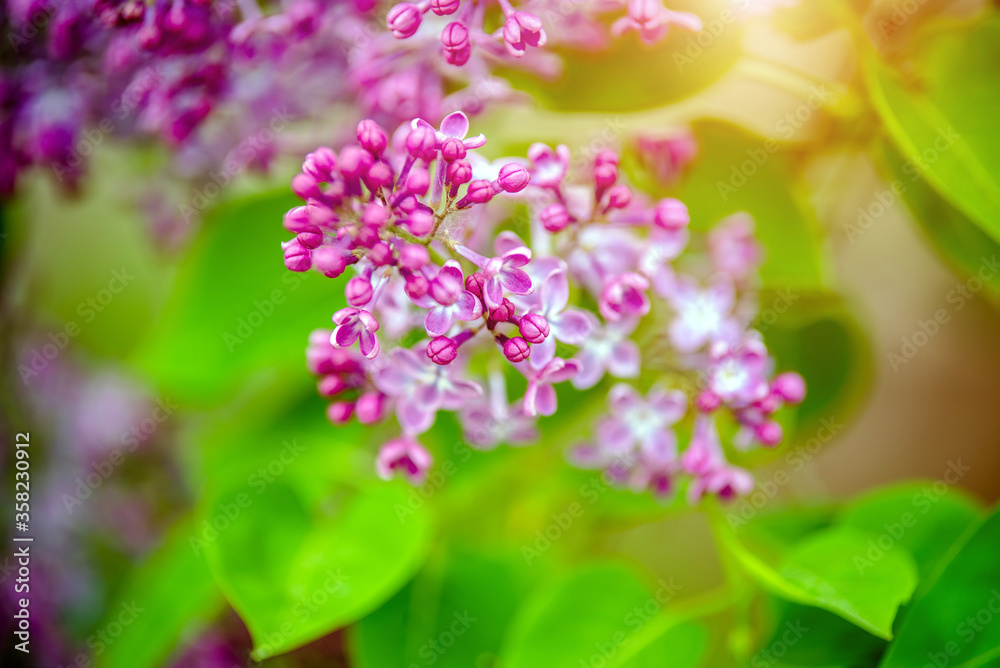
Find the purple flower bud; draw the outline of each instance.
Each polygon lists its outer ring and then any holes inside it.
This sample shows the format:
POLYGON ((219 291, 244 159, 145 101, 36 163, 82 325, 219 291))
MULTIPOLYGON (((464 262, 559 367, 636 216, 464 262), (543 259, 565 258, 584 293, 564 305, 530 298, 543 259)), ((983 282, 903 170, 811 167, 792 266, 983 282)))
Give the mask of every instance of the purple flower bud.
POLYGON ((315 177, 309 174, 303 173, 299 173, 294 176, 291 182, 291 189, 296 195, 303 199, 320 197, 322 194, 319 188, 315 177))
POLYGON ((370 280, 363 276, 355 276, 348 281, 345 287, 345 295, 349 304, 355 307, 361 307, 365 305, 370 301, 373 294, 373 289, 370 280))
POLYGON ((399 3, 390 9, 387 15, 387 26, 397 39, 403 39, 411 37, 418 29, 421 23, 422 17, 422 13, 419 7, 410 3, 399 3))
POLYGON ((805 398, 806 392, 806 387, 804 379, 798 373, 792 372, 787 372, 779 375, 772 380, 772 391, 789 403, 795 404, 799 403, 805 398))
POLYGON ((521 335, 530 343, 536 344, 544 341, 549 334, 550 330, 547 320, 541 314, 529 313, 521 317, 518 324, 521 335))
POLYGON ((348 384, 339 376, 335 375, 328 375, 323 377, 318 381, 317 388, 320 395, 324 397, 333 397, 348 388, 348 384))
POLYGON ((506 358, 513 363, 518 363, 530 358, 530 344, 523 338, 519 336, 508 339, 503 346, 503 351, 506 358))
POLYGON ((430 4, 430 8, 433 13, 439 16, 444 16, 452 14, 459 9, 461 0, 431 0, 430 4))
POLYGON ((346 424, 350 420, 354 407, 353 403, 349 402, 332 402, 327 409, 327 416, 330 422, 336 425, 346 424))
POLYGON ((490 201, 494 194, 493 188, 491 182, 487 180, 479 179, 470 182, 465 197, 460 200, 456 206, 460 209, 469 207, 473 204, 482 204, 490 201))
POLYGON ((283 225, 285 229, 296 234, 307 231, 312 231, 318 229, 310 220, 307 207, 303 206, 298 206, 288 211, 283 218, 283 225))
POLYGON ((607 165, 611 165, 617 168, 620 162, 620 159, 617 153, 611 149, 604 149, 595 157, 595 166, 607 165))
POLYGON ((468 61, 471 54, 471 47, 468 30, 463 23, 457 21, 448 24, 442 32, 441 39, 444 49, 447 62, 454 65, 463 65, 468 61))
POLYGON ((362 147, 377 157, 381 156, 388 143, 388 139, 386 134, 382 128, 374 121, 370 119, 366 119, 359 122, 356 131, 357 138, 362 147))
POLYGON ((484 286, 486 281, 485 276, 480 272, 476 272, 467 277, 465 283, 466 289, 479 299, 482 299, 484 286))
POLYGON ((317 228, 310 229, 299 233, 296 238, 300 245, 308 249, 314 249, 321 245, 324 239, 324 234, 317 228))
POLYGON ((426 351, 427 357, 436 364, 441 365, 446 365, 451 363, 457 357, 458 347, 454 340, 446 336, 439 336, 430 341, 427 346, 426 351))
POLYGON ((515 308, 512 302, 504 297, 499 306, 491 311, 488 316, 487 325, 489 329, 493 329, 498 323, 507 322, 512 318, 515 312, 515 308))
POLYGON ((336 214, 324 203, 314 199, 307 201, 305 207, 310 223, 315 226, 327 226, 337 220, 336 214))
POLYGON ((672 198, 666 198, 659 201, 656 206, 654 212, 654 221, 657 226, 667 230, 679 230, 687 227, 690 222, 690 218, 687 206, 679 200, 672 198))
POLYGON ((375 225, 362 225, 359 229, 354 239, 355 245, 362 248, 372 248, 380 242, 379 227, 375 225))
POLYGON ((566 228, 571 221, 570 215, 567 209, 563 204, 557 203, 553 203, 540 212, 540 220, 544 228, 550 232, 556 233, 566 228))
POLYGON ((502 32, 505 45, 509 53, 515 57, 523 57, 527 46, 541 47, 545 45, 547 38, 542 22, 536 15, 519 10, 508 13, 502 32))
POLYGON ((422 274, 414 272, 408 269, 400 270, 405 280, 404 287, 405 294, 411 299, 416 300, 425 296, 429 289, 429 281, 422 274))
POLYGON ((608 193, 608 204, 610 208, 624 209, 632 202, 632 193, 628 186, 623 184, 619 184, 612 187, 608 193))
POLYGON ((405 225, 415 236, 420 237, 430 233, 434 225, 434 214, 429 210, 423 208, 414 210, 404 222, 405 225))
POLYGON ((612 164, 600 164, 595 166, 594 175, 596 185, 602 190, 614 185, 618 177, 618 171, 616 166, 612 164))
POLYGON ((430 261, 430 255, 428 249, 424 246, 420 244, 407 244, 399 250, 398 257, 398 264, 402 267, 413 270, 418 270, 430 261))
POLYGON ((758 424, 754 427, 754 435, 763 445, 771 447, 778 445, 781 441, 783 437, 783 431, 781 425, 774 421, 766 421, 758 424))
POLYGON ((346 146, 341 152, 339 170, 344 178, 350 180, 355 181, 359 180, 366 175, 368 170, 375 161, 371 154, 357 146, 346 146))
POLYGON ((436 157, 438 141, 435 131, 427 125, 418 125, 411 129, 406 138, 406 147, 411 156, 418 159, 422 159, 427 162, 433 161, 436 157))
POLYGON ((448 183, 455 187, 471 182, 473 172, 471 164, 464 160, 459 159, 448 165, 446 175, 446 179, 448 183))
POLYGON ((337 164, 336 155, 333 150, 327 147, 319 147, 307 155, 302 166, 302 171, 312 176, 319 182, 329 181, 337 164))
POLYGON ((304 272, 309 270, 313 263, 309 249, 305 248, 299 243, 297 239, 293 239, 284 245, 284 258, 285 266, 290 270, 296 272, 304 272))
POLYGON ((387 243, 380 241, 373 245, 365 257, 377 267, 391 265, 395 263, 392 251, 387 243))
POLYGON ((517 163, 509 163, 500 168, 498 182, 501 188, 508 193, 516 193, 521 191, 529 184, 531 177, 529 172, 526 167, 517 163))
POLYGON ((438 272, 438 275, 430 281, 430 287, 429 291, 432 298, 440 304, 447 306, 455 303, 464 291, 460 270, 452 271, 443 270, 438 272))
POLYGON ((467 150, 462 140, 452 137, 441 143, 441 153, 445 160, 449 162, 464 159, 467 154, 467 150))
POLYGON ((380 188, 391 188, 394 182, 394 173, 392 167, 386 162, 380 161, 374 163, 368 170, 366 177, 366 184, 373 190, 377 190, 380 188))
POLYGON ((705 390, 696 398, 696 406, 697 410, 703 413, 711 413, 720 407, 722 403, 721 398, 710 390, 705 390))
POLYGON ((376 391, 362 393, 356 402, 354 407, 356 417, 361 424, 372 424, 380 420, 384 414, 384 395, 376 391))
POLYGON ((465 45, 457 49, 445 49, 445 58, 447 63, 457 66, 463 66, 470 60, 472 51, 471 44, 467 42, 465 45))
POLYGON ((415 194, 422 197, 428 191, 430 184, 430 179, 429 172, 425 169, 418 167, 413 167, 407 177, 405 187, 406 192, 415 194))
POLYGON ((388 220, 390 215, 388 210, 378 202, 374 202, 367 205, 362 212, 361 221, 364 225, 379 228, 385 224, 388 220))
POLYGON ((326 276, 332 278, 340 276, 354 257, 346 255, 342 249, 332 246, 322 246, 312 251, 312 261, 314 266, 326 276))

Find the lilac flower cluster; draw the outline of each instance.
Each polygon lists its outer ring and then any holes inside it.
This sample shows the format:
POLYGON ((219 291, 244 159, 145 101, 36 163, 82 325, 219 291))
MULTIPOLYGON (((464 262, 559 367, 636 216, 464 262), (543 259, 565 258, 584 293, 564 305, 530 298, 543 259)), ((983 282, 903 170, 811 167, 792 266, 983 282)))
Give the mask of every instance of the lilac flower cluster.
POLYGON ((558 412, 557 386, 568 383, 580 391, 595 387, 605 377, 639 380, 643 370, 638 336, 656 336, 669 344, 670 360, 663 368, 650 364, 661 379, 644 398, 632 384, 616 383, 608 394, 608 415, 597 422, 592 441, 572 448, 569 459, 580 467, 601 469, 626 486, 668 495, 685 476, 692 503, 706 493, 725 498, 750 491, 753 478, 728 462, 715 427, 720 416, 739 427, 733 446, 740 450, 778 445, 783 431, 773 415, 785 404, 801 402, 806 390, 798 373, 773 374, 774 362, 750 323, 755 314, 754 277, 762 256, 749 216, 740 213, 721 223, 705 239, 706 252, 684 254, 695 271, 681 274, 673 266, 690 242, 688 208, 675 198, 653 201, 622 181, 616 152, 601 151, 583 174, 571 174, 568 147, 533 144, 524 158, 489 162, 476 151, 487 142, 482 135, 468 137, 469 121, 462 112, 449 114, 437 129, 417 118, 390 134, 369 119, 357 125, 357 141, 337 151, 323 147, 308 154, 291 187, 305 203, 285 214, 284 227, 296 236, 283 244, 285 266, 295 272, 314 270, 333 278, 352 272, 345 285, 346 306, 333 314, 334 329, 314 331, 307 350, 308 367, 319 379, 319 393, 331 399, 327 413, 332 422, 374 424, 394 416, 403 433, 381 447, 375 468, 386 479, 397 472, 419 484, 432 466, 432 455, 417 441, 443 410, 457 413, 470 443, 481 449, 530 442, 538 436, 537 418, 558 412), (530 245, 504 226, 518 207, 528 208, 530 245), (509 369, 523 376, 524 394, 511 402, 507 388, 509 369), (675 428, 692 422, 690 442, 681 454, 675 428), (698 385, 693 401, 679 388, 698 385))

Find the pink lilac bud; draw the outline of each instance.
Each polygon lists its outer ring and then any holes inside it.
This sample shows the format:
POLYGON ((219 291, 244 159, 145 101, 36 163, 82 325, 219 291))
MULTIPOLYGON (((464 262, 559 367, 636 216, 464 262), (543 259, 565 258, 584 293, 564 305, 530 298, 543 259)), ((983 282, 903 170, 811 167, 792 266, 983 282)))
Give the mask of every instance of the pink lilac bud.
POLYGON ((315 177, 309 174, 303 173, 299 173, 294 176, 291 182, 291 189, 296 195, 303 199, 320 197, 322 193, 319 188, 315 177))
POLYGON ((398 257, 398 264, 402 267, 413 270, 418 270, 430 262, 430 255, 428 249, 424 246, 420 244, 407 244, 399 250, 398 257))
POLYGON ((418 167, 413 167, 406 179, 405 188, 406 192, 421 196, 427 193, 430 185, 430 176, 428 170, 418 167))
POLYGON ((806 386, 802 376, 794 372, 787 372, 779 375, 772 380, 772 391, 789 403, 796 404, 800 403, 805 398, 806 392, 806 386))
POLYGON ((403 437, 385 443, 380 450, 376 460, 376 472, 382 478, 389 481, 395 473, 401 472, 411 484, 418 485, 423 483, 433 462, 432 456, 418 443, 410 437, 403 437))
POLYGON ((340 377, 336 375, 326 375, 318 381, 317 388, 320 395, 326 397, 333 397, 348 388, 348 384, 340 377))
POLYGON ((327 226, 337 221, 335 213, 326 204, 310 198, 307 202, 305 207, 310 223, 317 226, 327 226))
POLYGON ((619 184, 612 187, 608 192, 608 207, 622 209, 628 207, 632 200, 632 194, 630 189, 625 184, 619 184))
POLYGON ((420 26, 422 18, 422 13, 419 7, 410 3, 399 3, 390 9, 387 15, 387 27, 397 39, 405 39, 411 37, 417 31, 420 26))
POLYGON ((466 289, 478 298, 482 300, 484 286, 486 281, 485 276, 480 272, 476 272, 467 276, 465 283, 466 289))
POLYGON ((565 229, 571 221, 570 215, 567 209, 563 204, 557 203, 553 203, 541 211, 539 215, 541 223, 547 231, 555 233, 565 229))
POLYGON ((362 276, 355 276, 348 281, 345 287, 345 295, 349 304, 356 307, 361 307, 365 305, 370 301, 373 294, 373 289, 369 278, 362 276))
POLYGON ((423 209, 415 209, 404 222, 405 226, 417 237, 423 236, 429 233, 433 229, 434 223, 434 215, 431 211, 423 209))
POLYGON ((314 261, 311 256, 310 250, 302 246, 296 238, 285 244, 284 249, 284 261, 287 268, 292 271, 297 272, 304 272, 310 269, 314 261))
POLYGON ((312 230, 304 231, 297 235, 296 239, 303 247, 311 250, 316 248, 321 245, 324 240, 324 234, 317 228, 313 228, 312 230))
POLYGON ((411 129, 406 139, 406 148, 410 155, 414 158, 423 160, 429 162, 435 159, 437 152, 438 141, 434 129, 425 125, 418 125, 411 129))
POLYGON ((490 201, 494 195, 493 187, 490 181, 481 179, 472 181, 469 184, 466 195, 463 199, 458 202, 457 208, 466 208, 474 204, 482 204, 490 201))
POLYGON ((395 262, 391 248, 386 242, 379 241, 370 250, 365 257, 377 267, 384 266, 392 266, 395 262))
POLYGON ((503 190, 509 193, 516 193, 525 189, 529 183, 531 178, 530 173, 526 167, 517 163, 510 163, 501 167, 498 178, 498 183, 503 190))
POLYGON ((327 147, 319 147, 307 155, 302 166, 302 171, 311 176, 318 182, 322 182, 329 181, 337 164, 336 155, 333 150, 327 147))
POLYGON ((513 363, 519 363, 529 358, 530 354, 530 344, 523 338, 519 336, 508 339, 503 346, 503 351, 506 358, 513 363))
POLYGON ((283 218, 283 225, 287 230, 296 234, 317 229, 310 220, 307 207, 303 206, 298 206, 288 211, 283 218))
POLYGON ((446 336, 439 336, 430 341, 427 346, 426 351, 427 357, 436 364, 441 365, 448 365, 456 359, 458 351, 458 346, 454 340, 446 336))
POLYGON ((426 277, 419 273, 406 269, 400 270, 404 278, 404 291, 408 297, 415 300, 421 298, 426 295, 429 289, 429 282, 426 277))
POLYGON ((357 138, 362 147, 377 157, 381 156, 388 143, 388 138, 384 130, 374 121, 370 119, 366 119, 359 122, 356 131, 357 138))
POLYGON ((771 447, 778 445, 781 441, 783 437, 783 431, 781 425, 774 421, 764 421, 754 427, 754 435, 763 445, 771 447))
POLYGON ((462 140, 452 137, 441 143, 441 153, 445 160, 451 162, 465 158, 467 154, 467 150, 462 140))
POLYGON ((384 416, 384 395, 379 392, 365 392, 357 400, 354 408, 356 417, 361 424, 372 424, 379 421, 384 416))
POLYGON ((444 16, 453 14, 459 9, 461 0, 430 0, 430 8, 433 13, 439 16, 444 16))
POLYGON ((618 175, 617 165, 609 164, 600 164, 595 167, 594 174, 595 183, 602 190, 610 187, 617 181, 618 175))
POLYGON ((381 161, 375 163, 368 169, 365 180, 367 185, 373 190, 377 190, 380 188, 391 188, 394 182, 394 173, 392 167, 386 162, 381 161))
POLYGON ((690 217, 687 206, 679 200, 672 198, 666 198, 659 201, 656 206, 654 212, 654 221, 657 226, 667 230, 677 230, 682 229, 688 226, 690 222, 690 217))
POLYGON ((617 168, 620 163, 620 157, 613 149, 604 149, 595 157, 595 166, 611 165, 617 168))
POLYGON ((705 390, 696 398, 696 407, 699 412, 708 413, 715 411, 721 406, 722 402, 721 398, 717 395, 709 390, 705 390))
POLYGON ((457 160, 448 165, 446 173, 446 180, 451 186, 451 195, 454 196, 459 186, 469 183, 472 179, 473 171, 470 163, 464 160, 457 160))
POLYGON ((487 324, 489 329, 493 329, 498 323, 507 322, 514 316, 515 310, 513 303, 509 299, 504 298, 499 306, 491 311, 488 315, 487 324))
POLYGON ((540 47, 545 45, 547 38, 542 22, 537 16, 528 12, 519 11, 505 12, 507 16, 502 32, 505 45, 509 53, 515 57, 522 57, 526 51, 527 46, 540 47))
POLYGON ((373 226, 377 228, 381 227, 388 221, 390 213, 383 205, 377 202, 373 202, 364 207, 360 221, 366 226, 373 226))
POLYGON ((356 146, 351 145, 344 148, 341 152, 341 158, 339 166, 339 171, 344 178, 349 180, 356 181, 367 175, 367 172, 374 162, 372 154, 356 146))
POLYGON ((341 425, 346 423, 350 420, 354 407, 353 403, 349 402, 332 402, 327 409, 327 416, 330 422, 336 425, 341 425))
POLYGON ((344 253, 340 248, 332 246, 322 246, 313 251, 312 258, 313 265, 326 276, 332 278, 339 277, 350 263, 352 258, 344 253))
POLYGON ((529 313, 521 317, 518 324, 521 335, 524 338, 530 343, 536 344, 541 343, 549 336, 550 329, 547 321, 541 314, 529 313))
POLYGON ((448 24, 441 33, 441 39, 445 54, 446 60, 449 64, 460 66, 466 64, 471 56, 471 47, 468 30, 464 24, 456 21, 448 24))
POLYGON ((361 226, 355 236, 354 241, 358 247, 367 248, 372 248, 380 242, 379 227, 374 225, 366 225, 361 226))

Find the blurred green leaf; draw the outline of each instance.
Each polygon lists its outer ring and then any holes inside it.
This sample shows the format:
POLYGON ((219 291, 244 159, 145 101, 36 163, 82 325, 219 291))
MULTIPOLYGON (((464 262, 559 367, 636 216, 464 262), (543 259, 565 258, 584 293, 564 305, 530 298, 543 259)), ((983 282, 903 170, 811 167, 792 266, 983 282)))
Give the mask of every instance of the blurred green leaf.
POLYGON ((380 606, 404 584, 420 566, 429 544, 429 527, 425 513, 400 514, 408 499, 402 484, 376 483, 359 489, 343 490, 311 508, 284 479, 275 479, 261 489, 239 488, 221 496, 205 512, 205 522, 193 540, 207 552, 219 585, 249 628, 254 644, 254 657, 259 660, 297 648, 360 618, 380 606))
POLYGON ((773 603, 776 609, 775 620, 770 634, 751 660, 750 666, 773 665, 783 668, 794 666, 800 668, 843 668, 874 665, 887 645, 885 640, 870 634, 843 618, 824 609, 774 599, 773 603))
POLYGON ((968 217, 996 242, 1000 241, 1000 138, 995 129, 996 111, 1000 106, 1000 89, 996 85, 996 64, 1000 59, 1000 22, 994 18, 967 30, 953 30, 935 35, 915 50, 916 62, 910 71, 920 73, 918 82, 904 82, 870 50, 864 61, 866 78, 873 102, 894 142, 908 162, 902 167, 905 174, 919 174, 956 208, 968 217))
POLYGON ((676 188, 666 189, 640 173, 632 173, 633 180, 651 193, 676 197, 685 202, 691 212, 692 229, 705 232, 731 214, 744 211, 755 217, 757 238, 766 247, 766 258, 760 272, 766 287, 800 292, 824 290, 829 282, 829 271, 822 231, 798 185, 791 157, 781 153, 782 145, 772 140, 765 140, 729 124, 705 121, 692 125, 699 144, 699 155, 676 188))
POLYGON ((719 526, 717 533, 729 551, 746 572, 772 593, 793 602, 827 609, 872 634, 885 639, 892 639, 892 623, 899 606, 909 599, 917 583, 917 569, 912 557, 901 550, 886 552, 878 558, 865 560, 872 535, 847 527, 835 527, 812 534, 793 546, 783 555, 759 556, 741 543, 728 528, 719 526))
POLYGON ((866 531, 876 537, 870 550, 873 554, 901 548, 914 557, 922 579, 928 577, 951 546, 980 516, 982 509, 976 502, 957 488, 949 487, 940 495, 931 481, 921 482, 910 482, 878 489, 854 501, 843 510, 839 520, 841 524, 866 531))
MULTIPOLYGON (((504 75, 517 90, 526 92, 547 107, 560 111, 631 112, 676 102, 699 92, 730 70, 740 56, 740 46, 743 30, 727 0, 673 0, 671 10, 692 11, 701 17, 706 27, 700 34, 673 27, 668 38, 654 46, 643 45, 634 31, 618 39, 610 39, 606 49, 555 49, 563 61, 562 71, 554 78, 535 76, 524 68, 506 70, 504 75)), ((541 16, 544 23, 565 22, 568 17, 552 11, 541 16)), ((575 31, 573 36, 580 37, 580 28, 555 26, 557 29, 575 31)), ((625 14, 624 7, 609 18, 617 18, 625 14)))
POLYGON ((607 563, 586 566, 561 578, 526 601, 509 632, 502 654, 502 665, 512 668, 575 668, 600 663, 609 667, 647 668, 669 665, 673 668, 692 668, 700 664, 708 640, 702 626, 686 622, 670 623, 660 608, 675 594, 672 582, 661 583, 655 595, 632 572, 621 565, 607 563))
POLYGON ((194 553, 188 542, 192 523, 184 520, 173 529, 160 549, 131 575, 119 600, 108 607, 108 613, 100 628, 105 631, 113 624, 125 628, 114 641, 93 646, 96 667, 101 668, 150 668, 162 665, 192 627, 207 626, 222 609, 224 600, 214 581, 204 556, 194 553))
POLYGON ((958 209, 935 191, 928 182, 917 173, 906 171, 907 162, 898 151, 889 145, 882 145, 881 152, 910 212, 933 246, 956 273, 964 277, 978 276, 986 286, 988 296, 995 302, 1000 300, 1000 272, 994 271, 983 281, 983 274, 1000 258, 1000 245, 958 209))
POLYGON ((375 612, 361 620, 353 629, 352 655, 360 668, 397 668, 401 666, 434 664, 443 668, 466 668, 491 665, 499 652, 503 633, 527 592, 527 569, 519 554, 507 557, 457 550, 448 554, 443 565, 426 569, 410 584, 375 612))
POLYGON ((242 386, 253 373, 267 373, 302 383, 311 382, 304 365, 304 352, 309 332, 318 327, 331 327, 331 314, 341 305, 337 282, 314 273, 297 274, 288 271, 283 264, 280 243, 290 235, 281 227, 282 214, 298 202, 290 192, 278 191, 223 203, 209 214, 201 234, 180 266, 176 282, 153 336, 137 357, 138 366, 156 381, 163 392, 186 404, 214 404, 242 386))
POLYGON ((990 516, 969 531, 951 547, 943 565, 921 588, 921 592, 908 610, 899 627, 896 640, 889 646, 880 668, 909 668, 926 664, 963 666, 968 668, 1000 665, 1000 625, 992 623, 1000 612, 1000 564, 996 558, 1000 547, 1000 512, 994 510, 990 516))

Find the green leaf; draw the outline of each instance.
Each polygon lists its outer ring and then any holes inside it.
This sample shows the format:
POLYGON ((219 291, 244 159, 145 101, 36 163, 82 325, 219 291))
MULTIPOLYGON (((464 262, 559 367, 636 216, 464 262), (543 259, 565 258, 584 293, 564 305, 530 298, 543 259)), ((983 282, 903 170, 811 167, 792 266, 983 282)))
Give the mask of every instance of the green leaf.
POLYGON ((875 664, 887 645, 886 641, 868 633, 843 618, 823 609, 774 599, 772 603, 776 609, 775 620, 769 636, 751 659, 750 665, 813 667, 817 668, 870 666, 875 664))
POLYGON ((576 668, 602 661, 607 667, 649 668, 666 665, 676 668, 692 668, 700 664, 707 642, 706 631, 697 624, 672 620, 661 612, 662 604, 672 596, 672 583, 662 583, 654 594, 629 570, 617 564, 599 564, 584 567, 561 578, 526 601, 510 631, 502 653, 502 665, 511 668, 576 668))
POLYGON ((220 586, 251 632, 256 660, 287 652, 359 619, 381 605, 411 577, 424 558, 429 540, 429 525, 423 512, 401 517, 397 511, 407 503, 407 493, 402 484, 377 483, 358 489, 334 489, 322 503, 311 506, 281 477, 264 486, 232 489, 207 508, 200 536, 220 586))
POLYGON ((903 549, 913 556, 919 567, 921 578, 926 578, 935 568, 954 542, 976 522, 981 513, 981 506, 959 489, 945 485, 942 481, 910 482, 879 489, 856 500, 844 509, 840 518, 842 524, 866 531, 876 536, 870 551, 875 555, 888 550, 903 549))
POLYGON ((290 273, 283 265, 280 243, 290 235, 281 227, 282 214, 298 202, 290 192, 279 191, 227 202, 210 212, 202 233, 179 268, 178 276, 154 335, 137 357, 136 363, 160 386, 162 392, 185 404, 216 404, 244 385, 252 374, 268 374, 300 383, 312 382, 304 368, 304 351, 309 333, 317 327, 331 327, 331 314, 343 304, 338 282, 311 272, 303 274, 290 273))
POLYGON ((507 558, 460 550, 448 554, 444 564, 427 568, 410 584, 379 609, 359 622, 354 628, 351 645, 352 655, 358 668, 394 668, 431 663, 442 668, 464 668, 492 664, 499 652, 504 632, 527 592, 528 575, 524 561, 518 554, 507 558))
POLYGON ((717 532, 721 540, 745 571, 772 593, 792 602, 818 607, 833 612, 872 634, 885 639, 892 639, 892 623, 899 606, 909 599, 917 583, 917 569, 912 557, 901 550, 886 552, 880 559, 864 561, 871 535, 848 527, 836 527, 813 534, 796 544, 784 555, 759 556, 745 546, 726 528, 720 526, 717 532))
POLYGON ((899 627, 896 640, 890 645, 880 668, 910 668, 929 664, 938 666, 961 666, 968 668, 1000 665, 1000 624, 995 623, 1000 610, 1000 562, 996 559, 1000 546, 1000 514, 995 510, 991 515, 968 532, 952 548, 946 562, 922 588, 922 592, 909 608, 899 627))
POLYGON ((650 192, 679 198, 689 206, 693 230, 706 231, 732 213, 746 211, 755 218, 757 236, 766 249, 766 258, 760 273, 766 286, 777 289, 789 289, 798 292, 823 290, 829 283, 828 261, 823 243, 823 233, 798 185, 793 162, 778 150, 779 145, 730 125, 715 121, 698 123, 693 126, 699 145, 699 155, 677 188, 667 190, 638 174, 633 177, 650 192))
POLYGON ((993 18, 969 30, 955 30, 935 35, 917 49, 913 72, 919 73, 919 81, 910 83, 902 80, 870 50, 864 61, 866 79, 873 102, 897 147, 909 162, 905 169, 909 173, 920 173, 930 185, 995 241, 1000 242, 1000 142, 995 129, 996 112, 1000 107, 1000 88, 996 87, 997 64, 1000 60, 1000 22, 993 18))
POLYGON ((907 171, 907 162, 898 151, 889 145, 882 145, 881 151, 893 180, 898 187, 911 214, 935 249, 956 273, 964 277, 978 277, 987 288, 987 295, 995 302, 1000 301, 1000 271, 995 270, 1000 254, 1000 245, 958 209, 936 191, 927 181, 914 171, 907 171))
POLYGON ((109 613, 99 629, 108 629, 110 625, 124 626, 124 619, 131 620, 114 642, 93 647, 97 668, 150 668, 161 665, 192 627, 206 627, 223 607, 224 600, 215 583, 204 557, 196 554, 187 543, 192 524, 186 520, 174 528, 161 548, 130 577, 119 600, 108 607, 109 613))

